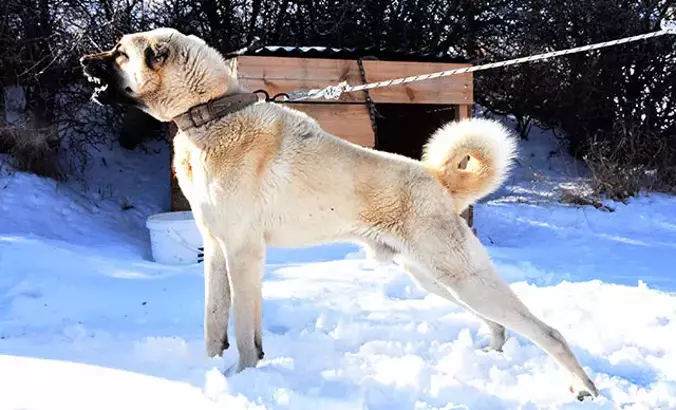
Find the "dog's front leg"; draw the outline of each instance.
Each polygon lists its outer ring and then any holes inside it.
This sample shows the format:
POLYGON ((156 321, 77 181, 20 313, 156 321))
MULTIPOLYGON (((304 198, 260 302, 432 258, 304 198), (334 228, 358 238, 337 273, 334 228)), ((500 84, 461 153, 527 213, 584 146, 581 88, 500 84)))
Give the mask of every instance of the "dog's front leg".
POLYGON ((261 311, 260 306, 262 296, 261 287, 265 257, 265 243, 261 238, 242 241, 234 241, 233 249, 228 251, 227 258, 234 313, 234 322, 239 358, 238 371, 251 367, 255 367, 262 355, 260 349, 262 342, 259 328, 261 311))
POLYGON ((229 346, 227 331, 229 319, 229 312, 231 301, 231 295, 225 256, 224 251, 216 239, 208 235, 203 235, 205 268, 204 272, 205 288, 205 303, 204 332, 207 355, 211 357, 220 356, 229 346))

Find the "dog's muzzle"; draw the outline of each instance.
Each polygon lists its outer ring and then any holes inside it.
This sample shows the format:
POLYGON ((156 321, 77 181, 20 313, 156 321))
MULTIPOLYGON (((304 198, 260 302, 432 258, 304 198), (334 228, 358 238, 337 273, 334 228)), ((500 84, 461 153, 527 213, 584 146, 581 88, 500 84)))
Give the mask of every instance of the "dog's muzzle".
POLYGON ((80 63, 83 69, 88 76, 93 77, 101 77, 105 74, 107 62, 104 61, 104 57, 97 56, 93 55, 86 55, 80 58, 80 63))
POLYGON ((96 86, 92 95, 91 99, 101 105, 108 104, 113 102, 111 84, 113 76, 112 72, 112 59, 104 54, 95 54, 93 55, 86 55, 80 58, 80 62, 84 74, 89 82, 96 86))

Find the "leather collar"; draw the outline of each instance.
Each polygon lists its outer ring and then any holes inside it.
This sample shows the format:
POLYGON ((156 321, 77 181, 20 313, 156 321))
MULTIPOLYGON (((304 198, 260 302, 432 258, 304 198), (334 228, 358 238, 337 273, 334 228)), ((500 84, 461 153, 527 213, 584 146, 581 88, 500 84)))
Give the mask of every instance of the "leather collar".
POLYGON ((190 108, 188 111, 173 118, 173 121, 180 130, 184 131, 194 127, 198 128, 209 122, 226 116, 233 113, 241 110, 259 101, 258 95, 254 93, 243 93, 241 94, 230 94, 190 108))

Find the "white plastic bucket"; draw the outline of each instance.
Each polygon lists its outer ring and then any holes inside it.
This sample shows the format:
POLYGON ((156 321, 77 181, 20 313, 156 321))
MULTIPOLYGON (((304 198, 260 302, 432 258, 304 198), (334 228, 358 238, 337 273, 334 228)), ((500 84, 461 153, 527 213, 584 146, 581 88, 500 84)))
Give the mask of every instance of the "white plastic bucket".
POLYGON ((203 248, 202 239, 191 212, 189 211, 182 211, 178 212, 170 212, 155 214, 147 218, 146 225, 150 233, 151 247, 153 260, 159 263, 168 264, 194 264, 203 261, 203 248))

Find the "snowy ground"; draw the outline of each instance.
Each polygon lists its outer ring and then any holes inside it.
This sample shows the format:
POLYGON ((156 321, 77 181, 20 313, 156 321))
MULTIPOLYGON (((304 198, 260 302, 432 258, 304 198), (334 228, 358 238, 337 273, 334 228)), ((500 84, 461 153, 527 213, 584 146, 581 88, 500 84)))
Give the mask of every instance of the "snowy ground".
POLYGON ((91 173, 92 189, 84 191, 75 184, 61 185, 26 174, 0 175, 0 339, 0 409, 212 409, 265 408, 324 409, 549 409, 675 409, 676 397, 676 199, 653 195, 617 205, 614 213, 557 204, 555 189, 581 172, 560 155, 544 161, 553 147, 551 136, 536 132, 522 148, 520 163, 511 182, 498 194, 476 207, 476 227, 498 267, 534 313, 563 333, 603 394, 594 402, 577 403, 567 389, 568 377, 547 355, 528 341, 511 333, 503 354, 481 352, 489 337, 479 321, 462 309, 416 288, 396 265, 373 267, 353 245, 336 245, 304 250, 269 250, 264 291, 264 359, 259 366, 226 379, 221 372, 237 360, 234 344, 223 360, 206 360, 203 355, 201 266, 173 267, 151 263, 145 217, 168 207, 168 156, 162 144, 158 154, 104 151, 91 173))

